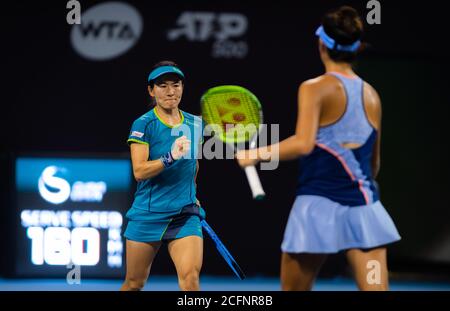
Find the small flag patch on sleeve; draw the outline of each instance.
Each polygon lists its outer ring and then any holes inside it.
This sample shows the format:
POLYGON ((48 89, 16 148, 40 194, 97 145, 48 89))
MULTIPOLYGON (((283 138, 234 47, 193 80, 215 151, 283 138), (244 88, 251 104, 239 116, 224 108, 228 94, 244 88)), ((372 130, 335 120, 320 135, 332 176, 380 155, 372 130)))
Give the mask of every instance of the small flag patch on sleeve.
POLYGON ((144 135, 144 133, 136 131, 132 131, 131 136, 136 136, 134 137, 142 138, 144 135))

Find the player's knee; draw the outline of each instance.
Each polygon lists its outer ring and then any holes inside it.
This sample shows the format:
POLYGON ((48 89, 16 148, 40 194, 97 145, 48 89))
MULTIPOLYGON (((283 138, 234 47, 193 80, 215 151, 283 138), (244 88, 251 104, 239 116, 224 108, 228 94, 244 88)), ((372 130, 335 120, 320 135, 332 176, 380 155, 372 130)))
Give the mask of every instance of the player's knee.
POLYGON ((128 278, 125 281, 125 286, 128 290, 133 291, 138 291, 142 289, 145 285, 145 280, 142 279, 128 278))
POLYGON ((296 281, 292 280, 285 280, 281 279, 281 285, 282 291, 310 291, 312 288, 313 282, 308 282, 297 280, 296 281))
POLYGON ((294 288, 294 284, 291 283, 293 282, 290 282, 282 280, 281 283, 281 287, 282 291, 291 291, 295 290, 294 288))
POLYGON ((360 286, 358 286, 361 291, 388 291, 389 289, 387 282, 381 282, 378 284, 366 284, 368 283, 357 284, 360 286))
POLYGON ((199 270, 197 269, 193 269, 191 270, 182 272, 179 276, 179 281, 180 287, 182 290, 189 291, 198 290, 199 288, 199 270))

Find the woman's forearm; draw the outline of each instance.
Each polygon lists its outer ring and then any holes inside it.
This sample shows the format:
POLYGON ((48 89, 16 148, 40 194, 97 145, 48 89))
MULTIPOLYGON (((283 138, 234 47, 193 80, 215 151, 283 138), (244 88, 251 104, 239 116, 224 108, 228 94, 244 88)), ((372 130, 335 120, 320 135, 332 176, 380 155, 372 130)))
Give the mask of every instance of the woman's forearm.
POLYGON ((258 159, 262 161, 272 161, 277 160, 281 161, 292 160, 297 158, 303 155, 307 155, 312 151, 314 147, 314 143, 307 143, 299 138, 295 135, 294 135, 276 144, 264 147, 258 148, 258 159))
POLYGON ((161 173, 164 169, 164 165, 160 159, 156 159, 158 160, 154 160, 142 162, 136 165, 133 165, 133 169, 134 175, 137 181, 141 181, 144 180, 149 179, 156 176, 161 173))

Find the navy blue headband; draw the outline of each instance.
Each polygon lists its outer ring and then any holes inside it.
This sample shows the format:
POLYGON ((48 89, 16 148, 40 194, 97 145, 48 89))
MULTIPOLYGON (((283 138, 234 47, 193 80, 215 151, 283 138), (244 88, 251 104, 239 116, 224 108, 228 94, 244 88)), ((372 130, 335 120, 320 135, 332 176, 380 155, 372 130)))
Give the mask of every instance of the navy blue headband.
POLYGON ((149 74, 148 78, 148 82, 152 81, 165 74, 169 73, 173 73, 177 75, 182 79, 184 79, 184 75, 182 71, 176 67, 172 66, 162 66, 155 69, 149 74))
POLYGON ((322 40, 326 47, 330 49, 334 49, 339 51, 350 52, 356 52, 360 46, 361 42, 362 41, 358 40, 352 44, 348 45, 343 45, 337 44, 335 40, 328 36, 324 30, 323 26, 321 26, 316 30, 315 34, 322 40))

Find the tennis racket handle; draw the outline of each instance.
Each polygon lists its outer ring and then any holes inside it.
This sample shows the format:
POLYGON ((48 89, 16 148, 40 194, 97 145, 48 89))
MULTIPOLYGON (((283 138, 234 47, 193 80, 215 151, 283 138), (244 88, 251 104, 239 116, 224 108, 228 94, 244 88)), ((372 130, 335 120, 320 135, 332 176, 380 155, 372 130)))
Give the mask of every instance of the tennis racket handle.
POLYGON ((249 166, 245 167, 245 172, 251 189, 252 193, 254 199, 262 199, 265 197, 265 193, 263 189, 257 172, 255 166, 249 166))

